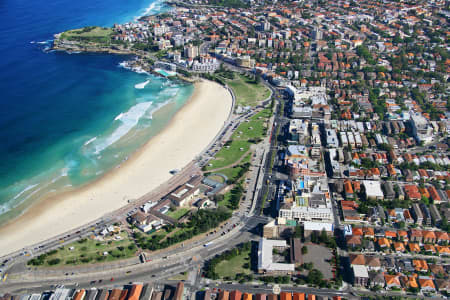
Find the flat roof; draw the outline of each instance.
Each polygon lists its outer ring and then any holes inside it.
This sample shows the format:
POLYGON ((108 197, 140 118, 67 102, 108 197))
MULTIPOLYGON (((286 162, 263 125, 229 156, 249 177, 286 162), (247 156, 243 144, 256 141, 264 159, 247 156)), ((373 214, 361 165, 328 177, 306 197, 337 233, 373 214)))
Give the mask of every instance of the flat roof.
POLYGON ((295 264, 279 263, 273 263, 273 247, 286 247, 287 245, 285 240, 269 240, 265 238, 261 238, 259 243, 258 256, 258 269, 261 269, 269 271, 295 271, 295 264))
POLYGON ((381 186, 379 181, 375 181, 365 180, 363 182, 364 188, 365 186, 366 195, 369 197, 373 196, 376 197, 384 197, 384 195, 381 189, 381 186))
POLYGON ((321 222, 317 222, 305 221, 304 223, 303 221, 304 229, 304 230, 319 231, 323 231, 321 230, 325 229, 325 231, 333 232, 334 231, 334 227, 332 223, 321 222))
POLYGON ((352 268, 353 268, 354 276, 357 277, 363 278, 367 278, 369 277, 367 267, 363 265, 353 265, 352 268))

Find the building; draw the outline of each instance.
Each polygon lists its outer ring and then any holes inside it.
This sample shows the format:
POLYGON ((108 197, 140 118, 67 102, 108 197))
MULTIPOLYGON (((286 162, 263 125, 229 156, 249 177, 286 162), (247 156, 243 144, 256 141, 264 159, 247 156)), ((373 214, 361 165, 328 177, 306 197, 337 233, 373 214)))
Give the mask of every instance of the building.
POLYGON ((333 222, 333 213, 331 208, 318 208, 302 206, 297 206, 295 207, 289 207, 291 208, 285 207, 281 208, 279 212, 279 216, 288 219, 292 219, 303 222, 306 221, 329 222, 333 222))
POLYGON ((220 291, 220 292, 218 296, 218 300, 229 300, 230 294, 228 291, 224 290, 220 291))
POLYGON ((184 56, 187 58, 196 58, 199 54, 198 46, 190 45, 188 45, 184 47, 184 56))
POLYGON ((170 200, 173 204, 179 207, 185 206, 189 206, 195 198, 197 196, 200 194, 199 184, 201 183, 201 176, 195 175, 194 177, 190 178, 188 182, 180 186, 170 193, 166 198, 170 200))
POLYGON ((229 300, 241 300, 242 296, 242 292, 238 290, 235 290, 230 293, 229 300))
POLYGON ((183 300, 184 298, 184 284, 181 280, 179 283, 178 281, 177 287, 176 287, 174 295, 173 300, 183 300))
POLYGON ((410 122, 412 129, 413 134, 416 140, 420 143, 422 143, 427 144, 432 142, 433 138, 433 129, 428 122, 426 118, 421 115, 423 114, 417 113, 412 113, 411 115, 410 122))
POLYGON ((334 232, 334 225, 331 223, 327 223, 315 222, 305 221, 304 223, 303 221, 304 233, 304 237, 307 238, 314 232, 319 233, 319 235, 322 231, 326 232, 328 236, 332 236, 334 232))
POLYGON ((379 181, 375 181, 363 180, 363 183, 365 190, 366 195, 368 199, 381 200, 385 199, 384 198, 384 195, 382 191, 381 186, 379 181))
POLYGON ((369 280, 369 276, 368 271, 366 266, 362 265, 352 265, 353 275, 353 283, 356 285, 364 287, 367 286, 369 280))
POLYGON ((416 224, 422 225, 423 223, 423 215, 421 210, 418 204, 416 203, 415 202, 412 206, 412 211, 411 209, 412 217, 413 217, 416 224))
POLYGON ((282 249, 286 249, 287 245, 285 240, 270 240, 265 238, 261 238, 259 243, 258 252, 258 273, 275 274, 292 274, 295 270, 295 264, 277 263, 273 262, 273 248, 282 249))
POLYGON ((250 56, 243 56, 236 59, 236 61, 237 65, 246 68, 254 68, 255 64, 255 60, 250 58, 250 56))
POLYGON ((439 226, 441 224, 442 218, 440 213, 436 206, 437 205, 431 204, 430 207, 430 211, 431 217, 433 221, 433 224, 439 226))
POLYGON ((422 212, 423 220, 423 224, 427 226, 431 226, 432 222, 430 210, 428 208, 424 203, 420 203, 420 208, 422 212))
POLYGON ((127 300, 139 300, 140 298, 141 293, 143 288, 143 285, 141 284, 133 284, 128 296, 127 300))

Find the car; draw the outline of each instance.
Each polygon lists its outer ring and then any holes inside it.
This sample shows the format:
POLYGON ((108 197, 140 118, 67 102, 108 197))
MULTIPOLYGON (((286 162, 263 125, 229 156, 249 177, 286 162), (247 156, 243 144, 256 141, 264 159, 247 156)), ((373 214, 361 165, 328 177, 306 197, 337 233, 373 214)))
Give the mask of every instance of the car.
POLYGON ((94 280, 90 282, 91 285, 96 283, 96 280, 94 280))

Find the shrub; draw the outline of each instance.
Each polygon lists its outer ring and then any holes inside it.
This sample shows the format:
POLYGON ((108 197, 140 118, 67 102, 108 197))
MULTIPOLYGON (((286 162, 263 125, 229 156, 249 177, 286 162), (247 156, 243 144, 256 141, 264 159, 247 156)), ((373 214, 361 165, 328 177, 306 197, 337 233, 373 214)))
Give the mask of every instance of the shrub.
POLYGON ((58 258, 55 258, 48 261, 49 266, 50 265, 56 265, 60 263, 62 261, 58 258))

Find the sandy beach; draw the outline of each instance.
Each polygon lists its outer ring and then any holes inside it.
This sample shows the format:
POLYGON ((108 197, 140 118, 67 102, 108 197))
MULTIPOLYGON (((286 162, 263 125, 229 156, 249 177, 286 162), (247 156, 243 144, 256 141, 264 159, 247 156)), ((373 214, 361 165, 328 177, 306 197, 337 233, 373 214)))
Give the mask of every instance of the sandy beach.
POLYGON ((0 228, 0 256, 9 253, 50 238, 90 222, 127 204, 127 199, 137 199, 171 178, 170 170, 183 168, 211 142, 223 126, 231 110, 232 100, 230 93, 224 88, 216 83, 203 81, 195 84, 195 89, 191 98, 187 103, 174 117, 166 128, 152 139, 126 162, 97 181, 78 190, 55 198, 42 200, 34 204, 21 216, 0 228))

